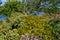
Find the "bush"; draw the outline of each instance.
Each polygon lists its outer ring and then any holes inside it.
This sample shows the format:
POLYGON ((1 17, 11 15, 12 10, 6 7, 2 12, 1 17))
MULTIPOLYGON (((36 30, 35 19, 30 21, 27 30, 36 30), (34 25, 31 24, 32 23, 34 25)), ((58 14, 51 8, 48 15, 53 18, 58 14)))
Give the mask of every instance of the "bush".
POLYGON ((6 38, 4 34, 0 32, 0 40, 6 40, 6 38))
POLYGON ((29 33, 27 34, 30 34, 28 35, 33 34, 37 36, 41 37, 45 40, 55 40, 55 38, 52 33, 52 27, 48 24, 51 19, 49 17, 45 16, 40 16, 28 15, 29 16, 25 17, 25 21, 21 24, 23 25, 19 25, 22 27, 18 28, 18 31, 20 35, 23 34, 29 33))
POLYGON ((13 28, 10 26, 11 25, 5 22, 2 22, 1 20, 0 24, 1 22, 0 27, 0 40, 20 40, 20 36, 17 31, 17 29, 10 30, 13 28))
POLYGON ((19 40, 21 36, 21 35, 28 34, 29 38, 33 33, 34 36, 38 36, 38 37, 43 39, 44 40, 60 40, 60 17, 59 19, 60 14, 46 15, 48 14, 40 16, 30 15, 25 16, 24 14, 16 13, 12 13, 10 17, 8 17, 7 22, 2 22, 1 20, 0 25, 0 32, 1 34, 0 39, 3 40, 7 39, 8 40, 19 40), (8 23, 9 23, 9 24, 8 25, 8 23), (1 39, 1 37, 2 37, 2 38, 1 39))
POLYGON ((52 25, 52 29, 54 37, 58 40, 60 40, 60 18, 55 18, 51 20, 49 24, 50 24, 51 27, 52 25))
POLYGON ((1 21, 0 22, 0 29, 7 31, 11 29, 10 25, 8 23, 1 21))
POLYGON ((12 26, 12 29, 21 27, 18 25, 20 24, 24 21, 25 17, 25 15, 21 13, 15 12, 17 13, 12 13, 10 17, 7 18, 7 23, 11 24, 10 25, 11 28, 12 26))
POLYGON ((0 11, 3 15, 10 16, 12 12, 22 12, 23 14, 24 4, 25 3, 22 3, 15 1, 13 2, 8 2, 4 5, 0 11))
POLYGON ((20 40, 20 35, 18 34, 16 29, 12 30, 9 30, 9 31, 6 36, 6 39, 9 40, 20 40))
POLYGON ((0 31, 0 40, 20 40, 20 35, 18 34, 16 29, 12 30, 10 30, 6 32, 2 31, 0 31))

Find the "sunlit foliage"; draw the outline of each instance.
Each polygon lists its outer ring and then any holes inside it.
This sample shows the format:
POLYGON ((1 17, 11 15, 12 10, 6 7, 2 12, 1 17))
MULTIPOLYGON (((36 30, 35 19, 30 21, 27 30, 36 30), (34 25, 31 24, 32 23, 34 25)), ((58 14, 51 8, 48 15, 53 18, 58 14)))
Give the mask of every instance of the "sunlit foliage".
POLYGON ((19 27, 19 23, 20 24, 24 21, 25 15, 21 13, 15 12, 16 13, 12 13, 10 17, 7 18, 7 23, 9 23, 12 28, 12 29, 17 28, 19 27))
POLYGON ((52 19, 47 18, 49 17, 39 16, 30 15, 26 17, 24 22, 22 24, 20 28, 18 29, 20 34, 24 34, 28 33, 29 34, 33 34, 37 36, 43 37, 44 40, 55 40, 53 35, 52 32, 52 27, 47 23, 52 19))

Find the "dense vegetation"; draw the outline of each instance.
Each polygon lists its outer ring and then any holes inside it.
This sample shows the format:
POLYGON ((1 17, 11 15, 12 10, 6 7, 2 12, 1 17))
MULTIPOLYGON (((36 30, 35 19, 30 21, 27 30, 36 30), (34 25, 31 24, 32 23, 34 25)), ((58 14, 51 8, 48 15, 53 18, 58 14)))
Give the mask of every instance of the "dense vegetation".
POLYGON ((37 38, 41 38, 41 40, 60 40, 60 17, 59 10, 60 12, 59 8, 55 7, 55 4, 53 3, 54 1, 52 3, 52 0, 50 0, 50 4, 51 3, 54 5, 49 7, 52 8, 48 10, 47 7, 46 9, 44 5, 43 7, 39 9, 38 4, 42 2, 46 2, 44 1, 39 1, 41 0, 36 1, 36 0, 35 1, 31 3, 29 2, 27 2, 27 6, 25 2, 21 2, 13 1, 14 2, 10 1, 12 2, 7 2, 4 6, 0 8, 0 13, 3 13, 1 14, 0 15, 4 15, 7 16, 6 21, 0 20, 0 40, 22 40, 21 37, 23 35, 28 34, 28 36, 31 36, 33 34, 35 38, 36 35, 37 38), (35 11, 40 11, 38 12, 42 11, 46 12, 46 14, 39 16, 34 15, 31 13, 35 11), (30 13, 31 14, 27 14, 28 10, 30 13), (33 5, 33 3, 34 3, 34 4, 33 5), (30 7, 29 8, 29 6, 30 6, 30 7))

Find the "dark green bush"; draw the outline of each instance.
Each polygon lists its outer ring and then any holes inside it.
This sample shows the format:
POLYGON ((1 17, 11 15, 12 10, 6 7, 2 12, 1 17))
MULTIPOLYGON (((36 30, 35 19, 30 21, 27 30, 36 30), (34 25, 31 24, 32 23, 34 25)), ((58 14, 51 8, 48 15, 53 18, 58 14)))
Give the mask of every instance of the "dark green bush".
POLYGON ((23 14, 24 4, 25 3, 21 3, 19 2, 15 1, 13 2, 9 2, 5 3, 5 4, 0 11, 3 15, 7 15, 7 16, 11 15, 12 12, 22 12, 23 14))
POLYGON ((50 21, 50 26, 52 26, 52 29, 54 37, 58 40, 60 40, 60 18, 55 18, 50 21))

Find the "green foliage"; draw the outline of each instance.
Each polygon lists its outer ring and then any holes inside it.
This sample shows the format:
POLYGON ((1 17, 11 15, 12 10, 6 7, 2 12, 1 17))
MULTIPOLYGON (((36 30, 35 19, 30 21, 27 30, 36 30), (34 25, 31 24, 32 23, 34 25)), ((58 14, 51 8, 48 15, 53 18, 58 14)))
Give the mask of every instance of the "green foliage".
POLYGON ((4 3, 6 4, 2 7, 1 12, 3 15, 10 16, 12 12, 22 12, 23 14, 24 4, 25 3, 19 3, 21 2, 13 1, 15 2, 10 2, 4 3))
POLYGON ((26 3, 27 7, 26 7, 28 12, 29 9, 30 13, 32 11, 42 11, 48 13, 58 13, 56 12, 60 11, 58 7, 57 9, 57 5, 58 5, 56 1, 54 0, 36 0, 38 1, 34 0, 32 2, 28 2, 26 3), (47 4, 45 3, 46 1, 47 3, 47 4), (48 2, 49 2, 50 3, 48 3, 48 2), (50 4, 51 4, 51 5, 50 6, 50 4))
POLYGON ((24 23, 23 21, 22 25, 19 25, 22 27, 18 28, 19 35, 20 33, 20 35, 23 34, 27 34, 25 33, 32 34, 33 34, 37 36, 43 37, 44 40, 55 40, 55 39, 52 33, 52 27, 47 23, 52 19, 47 18, 49 17, 41 16, 36 16, 30 15, 26 17, 24 23))
POLYGON ((6 36, 6 39, 9 40, 20 40, 20 35, 18 34, 16 29, 12 30, 14 31, 10 30, 9 31, 6 36))
POLYGON ((11 30, 11 28, 8 23, 0 21, 0 29, 2 29, 8 31, 10 28, 11 30))
POLYGON ((11 31, 11 27, 10 24, 6 22, 0 21, 0 40, 19 40, 20 38, 19 34, 18 34, 16 29, 12 30, 11 31))
POLYGON ((6 40, 5 35, 2 33, 0 33, 0 40, 6 40))
POLYGON ((6 32, 0 31, 0 40, 20 40, 20 35, 18 34, 16 29, 12 30, 10 30, 5 33, 6 32))
POLYGON ((60 23, 59 19, 60 21, 59 14, 54 15, 56 14, 54 14, 49 17, 49 15, 45 14, 47 15, 39 16, 30 15, 24 16, 26 15, 22 14, 15 12, 17 13, 12 13, 10 17, 9 16, 6 22, 4 22, 0 21, 0 35, 1 33, 0 39, 3 40, 20 40, 21 35, 25 34, 29 34, 30 37, 31 34, 35 34, 33 35, 41 37, 45 40, 58 40, 56 39, 60 40, 60 31, 59 33, 60 29, 60 23), (13 27, 13 25, 14 25, 14 26, 13 27))
POLYGON ((7 21, 13 29, 15 28, 19 28, 20 27, 19 24, 21 24, 24 20, 25 15, 21 13, 15 12, 17 13, 12 13, 10 17, 7 18, 7 21))
POLYGON ((40 9, 37 7, 40 2, 45 2, 46 0, 39 0, 37 1, 36 0, 32 2, 27 2, 27 4, 24 4, 23 2, 20 3, 20 2, 17 2, 17 1, 11 1, 11 2, 8 2, 2 8, 0 8, 0 11, 3 15, 9 16, 7 17, 7 21, 4 21, 4 22, 3 21, 0 21, 0 40, 20 40, 20 36, 24 34, 29 34, 29 36, 32 34, 36 36, 38 36, 44 39, 44 40, 60 40, 60 18, 59 18, 60 14, 56 15, 55 14, 49 15, 46 14, 46 15, 43 15, 43 16, 35 16, 35 15, 25 15, 23 14, 25 11, 30 11, 30 12, 33 12, 33 11, 39 11, 41 10, 48 13, 55 13, 60 11, 60 9, 58 10, 58 8, 56 8, 56 5, 54 0, 50 0, 50 3, 52 3, 53 4, 53 6, 50 6, 50 9, 49 8, 47 8, 44 6, 40 9), (27 8, 27 10, 26 9, 27 8), (25 6, 26 6, 26 7, 25 6), (25 7, 25 8, 24 7, 25 7))
POLYGON ((60 40, 60 18, 55 18, 50 21, 50 25, 52 26, 52 30, 54 35, 55 38, 56 36, 56 39, 60 40))
POLYGON ((11 28, 10 24, 9 24, 5 22, 2 22, 1 20, 0 24, 1 22, 0 27, 0 40, 20 40, 20 36, 17 32, 17 29, 15 29, 11 30, 11 28))

